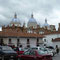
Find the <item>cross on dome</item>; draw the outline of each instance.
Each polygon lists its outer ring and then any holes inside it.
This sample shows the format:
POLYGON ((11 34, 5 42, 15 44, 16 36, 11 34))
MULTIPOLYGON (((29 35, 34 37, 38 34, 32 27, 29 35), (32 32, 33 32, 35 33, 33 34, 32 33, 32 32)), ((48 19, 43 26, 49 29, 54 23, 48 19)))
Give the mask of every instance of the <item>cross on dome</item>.
POLYGON ((45 18, 45 23, 47 23, 47 18, 45 18))
POLYGON ((14 18, 17 18, 17 14, 15 12, 14 18))
POLYGON ((12 27, 12 25, 16 26, 20 26, 21 25, 20 20, 17 18, 17 14, 15 13, 13 18, 10 24, 11 24, 12 27))
POLYGON ((31 15, 31 18, 33 18, 33 12, 31 15))
POLYGON ((43 26, 45 27, 49 27, 49 24, 47 22, 47 18, 45 18, 45 22, 43 26))

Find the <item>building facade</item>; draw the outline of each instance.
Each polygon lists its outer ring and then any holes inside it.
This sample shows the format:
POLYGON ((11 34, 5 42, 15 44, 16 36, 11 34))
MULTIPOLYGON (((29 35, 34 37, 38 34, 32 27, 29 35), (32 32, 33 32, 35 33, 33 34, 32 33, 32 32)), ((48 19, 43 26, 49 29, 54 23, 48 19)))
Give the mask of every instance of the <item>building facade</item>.
POLYGON ((29 47, 38 46, 43 44, 43 38, 44 36, 39 34, 29 33, 27 33, 28 29, 28 28, 23 27, 25 26, 21 26, 21 24, 18 19, 16 14, 15 14, 13 19, 12 20, 9 25, 5 26, 2 26, 2 31, 0 31, 0 45, 15 45, 17 48, 17 46, 25 48, 23 47, 29 47))
POLYGON ((60 48, 60 40, 56 40, 59 38, 60 38, 60 22, 59 25, 57 32, 55 26, 56 25, 49 25, 47 21, 47 19, 45 19, 45 22, 43 26, 42 27, 38 24, 36 20, 33 16, 33 14, 32 14, 30 19, 29 20, 27 24, 27 27, 25 27, 25 22, 22 27, 21 24, 21 23, 17 17, 17 14, 15 13, 14 17, 10 23, 10 24, 6 26, 2 26, 2 31, 0 31, 0 45, 4 44, 9 45, 13 45, 22 47, 26 47, 39 46, 43 44, 48 45, 50 45, 56 47, 54 46, 59 45, 60 48))

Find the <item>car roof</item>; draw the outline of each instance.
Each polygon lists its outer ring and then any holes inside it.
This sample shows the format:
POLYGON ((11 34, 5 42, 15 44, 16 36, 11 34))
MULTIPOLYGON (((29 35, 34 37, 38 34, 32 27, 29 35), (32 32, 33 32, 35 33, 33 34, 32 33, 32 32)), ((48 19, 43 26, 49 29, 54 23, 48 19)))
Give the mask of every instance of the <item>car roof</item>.
POLYGON ((33 48, 41 48, 39 47, 30 47, 33 48))
POLYGON ((1 47, 10 47, 8 46, 0 46, 1 47))

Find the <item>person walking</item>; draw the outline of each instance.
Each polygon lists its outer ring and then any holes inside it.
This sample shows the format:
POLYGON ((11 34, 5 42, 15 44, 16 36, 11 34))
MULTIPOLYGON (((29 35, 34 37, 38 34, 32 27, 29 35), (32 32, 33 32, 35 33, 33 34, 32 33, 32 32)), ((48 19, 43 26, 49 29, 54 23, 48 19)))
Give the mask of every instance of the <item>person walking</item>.
POLYGON ((57 44, 56 47, 56 53, 59 54, 59 49, 57 44))

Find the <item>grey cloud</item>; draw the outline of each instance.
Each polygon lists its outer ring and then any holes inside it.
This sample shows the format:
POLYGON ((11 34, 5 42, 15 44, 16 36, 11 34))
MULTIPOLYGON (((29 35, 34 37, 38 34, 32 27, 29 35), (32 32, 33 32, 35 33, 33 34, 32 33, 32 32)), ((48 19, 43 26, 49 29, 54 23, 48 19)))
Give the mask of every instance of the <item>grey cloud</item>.
MULTIPOLYGON (((45 18, 47 17, 49 21, 50 24, 53 17, 53 21, 55 18, 58 19, 58 17, 55 16, 53 16, 54 14, 53 11, 55 8, 56 10, 60 10, 60 0, 0 0, 0 15, 3 15, 6 19, 0 18, 0 22, 2 22, 3 24, 6 24, 6 22, 10 22, 14 15, 15 12, 18 14, 18 17, 20 20, 24 20, 22 22, 24 22, 25 21, 26 22, 27 21, 27 23, 30 17, 31 14, 32 12, 35 14, 35 17, 39 23, 40 22, 40 25, 41 23, 44 24, 42 23, 43 20, 43 23, 45 18), (37 16, 37 13, 39 14, 39 16, 37 16), (3 23, 3 21, 7 21, 3 23), (50 18, 52 16, 52 18, 50 18), (42 16, 44 16, 42 17, 42 16)), ((56 20, 55 20, 56 21, 56 20)), ((56 22, 55 22, 56 23, 56 22)), ((57 25, 57 24, 56 25, 57 25)))

